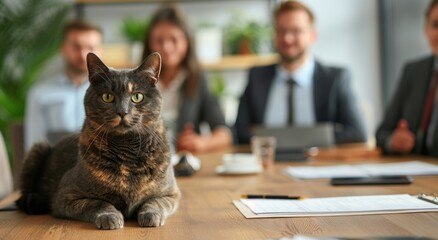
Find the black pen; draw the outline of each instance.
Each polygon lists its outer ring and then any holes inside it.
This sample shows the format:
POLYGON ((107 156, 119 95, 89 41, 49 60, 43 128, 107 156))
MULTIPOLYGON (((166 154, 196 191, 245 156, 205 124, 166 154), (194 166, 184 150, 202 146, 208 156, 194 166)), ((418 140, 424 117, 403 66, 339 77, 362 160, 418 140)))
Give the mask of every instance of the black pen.
POLYGON ((285 199, 298 200, 302 200, 305 198, 300 196, 282 195, 265 195, 253 194, 249 194, 247 195, 242 195, 241 198, 254 199, 285 199))

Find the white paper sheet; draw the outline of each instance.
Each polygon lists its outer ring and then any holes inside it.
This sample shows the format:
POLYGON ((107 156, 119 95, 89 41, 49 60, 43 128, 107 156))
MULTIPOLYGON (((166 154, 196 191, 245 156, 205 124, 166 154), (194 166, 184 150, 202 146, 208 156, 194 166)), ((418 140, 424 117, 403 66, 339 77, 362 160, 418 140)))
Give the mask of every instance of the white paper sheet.
POLYGON ((286 217, 325 216, 356 215, 391 213, 418 212, 438 211, 438 205, 419 199, 415 196, 411 196, 407 194, 399 194, 395 195, 381 195, 359 196, 336 197, 326 198, 315 198, 300 200, 285 200, 263 199, 241 199, 240 202, 251 211, 252 214, 245 213, 234 201, 234 203, 245 216, 249 218, 253 217, 286 217))
POLYGON ((419 175, 438 175, 438 165, 417 161, 408 161, 410 162, 390 163, 367 164, 351 165, 319 166, 307 167, 289 167, 284 170, 286 174, 292 177, 303 179, 314 179, 340 177, 354 177, 377 176, 404 175, 416 176, 419 175))

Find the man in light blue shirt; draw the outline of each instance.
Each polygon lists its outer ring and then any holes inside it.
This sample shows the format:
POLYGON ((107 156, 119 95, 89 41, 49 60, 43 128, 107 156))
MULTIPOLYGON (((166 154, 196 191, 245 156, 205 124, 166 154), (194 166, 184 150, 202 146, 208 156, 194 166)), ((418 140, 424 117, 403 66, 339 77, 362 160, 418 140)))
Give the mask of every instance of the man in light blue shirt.
POLYGON ((75 20, 66 25, 60 49, 61 54, 65 62, 65 69, 64 73, 47 80, 35 84, 30 91, 27 98, 25 121, 24 129, 25 137, 25 149, 29 150, 34 142, 41 141, 48 141, 51 136, 57 136, 57 134, 69 132, 77 132, 81 129, 85 115, 83 100, 86 90, 89 86, 86 59, 87 53, 93 52, 100 56, 102 45, 102 32, 100 28, 91 23, 81 20, 75 20))
POLYGON ((272 127, 280 127, 285 125, 285 121, 288 111, 288 106, 286 101, 288 92, 287 83, 285 82, 289 79, 294 79, 295 85, 293 89, 294 93, 293 103, 299 103, 294 105, 293 112, 294 110, 294 117, 293 121, 295 126, 311 126, 315 124, 315 114, 313 110, 314 101, 313 100, 313 74, 315 67, 315 60, 310 56, 301 67, 297 69, 294 73, 290 73, 283 69, 281 66, 277 65, 274 80, 269 93, 266 111, 264 118, 265 126, 272 127))

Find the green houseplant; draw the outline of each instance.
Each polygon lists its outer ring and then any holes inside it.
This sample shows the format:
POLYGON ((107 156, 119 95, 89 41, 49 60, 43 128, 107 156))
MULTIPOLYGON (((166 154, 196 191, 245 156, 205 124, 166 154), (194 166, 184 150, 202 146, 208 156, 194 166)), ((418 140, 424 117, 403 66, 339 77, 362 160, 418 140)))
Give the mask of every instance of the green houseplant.
POLYGON ((225 48, 227 53, 232 55, 241 54, 258 54, 262 52, 264 45, 270 42, 272 32, 272 28, 266 24, 263 24, 254 20, 250 20, 238 11, 234 11, 229 22, 224 29, 225 44, 225 48))
POLYGON ((140 60, 143 48, 143 42, 150 23, 150 20, 147 18, 142 20, 140 19, 136 19, 132 17, 124 18, 121 24, 121 30, 122 34, 129 42, 130 46, 130 50, 129 57, 131 62, 138 63, 140 60))
POLYGON ((139 20, 141 19, 136 19, 132 17, 127 17, 122 20, 121 29, 123 36, 131 43, 140 41, 141 43, 144 39, 146 31, 147 32, 149 25, 149 19, 139 20))
POLYGON ((46 61, 56 53, 62 36, 62 30, 68 16, 72 9, 72 5, 63 1, 55 0, 24 0, 12 1, 0 0, 0 129, 8 144, 10 138, 7 130, 10 124, 14 121, 22 121, 25 111, 25 106, 26 96, 29 89, 35 81, 46 61))

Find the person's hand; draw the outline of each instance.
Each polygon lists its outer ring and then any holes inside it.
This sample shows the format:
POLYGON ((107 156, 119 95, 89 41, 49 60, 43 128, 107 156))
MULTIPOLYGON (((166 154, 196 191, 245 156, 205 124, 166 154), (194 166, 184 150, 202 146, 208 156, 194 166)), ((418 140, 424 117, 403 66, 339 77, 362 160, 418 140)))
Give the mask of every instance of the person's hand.
POLYGON ((408 123, 405 119, 401 119, 398 123, 398 125, 392 135, 390 144, 391 148, 391 150, 397 152, 406 153, 411 152, 414 147, 415 141, 415 135, 410 131, 408 127, 408 123))
POLYGON ((206 151, 208 147, 208 140, 201 136, 196 133, 193 129, 193 125, 191 124, 186 124, 182 133, 178 136, 176 146, 177 146, 177 150, 178 152, 183 151, 188 151, 192 153, 197 153, 206 151))

